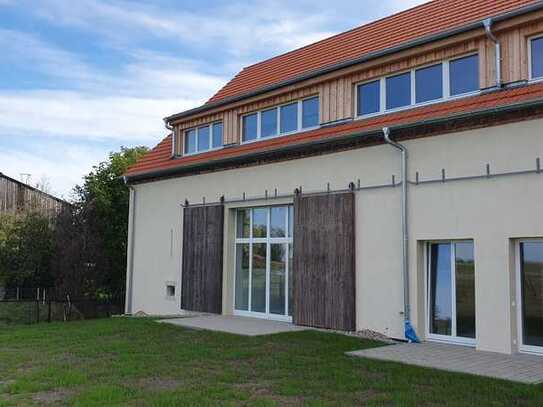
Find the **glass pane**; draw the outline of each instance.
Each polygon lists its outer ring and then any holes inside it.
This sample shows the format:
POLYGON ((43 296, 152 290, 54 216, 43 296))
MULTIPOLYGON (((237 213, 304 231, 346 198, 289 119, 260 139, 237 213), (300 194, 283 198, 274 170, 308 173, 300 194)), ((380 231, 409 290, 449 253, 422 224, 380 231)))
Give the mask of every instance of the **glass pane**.
POLYGON ((531 41, 531 62, 532 78, 538 78, 543 77, 543 38, 539 38, 531 41))
POLYGON ((198 128, 198 151, 202 151, 209 150, 210 146, 210 131, 209 126, 204 126, 206 127, 202 127, 198 128))
POLYGON ((521 277, 522 303, 523 345, 543 346, 543 242, 525 242, 521 244, 521 277))
POLYGON ((293 237, 294 218, 293 206, 289 206, 288 209, 288 237, 293 237))
POLYGON ((270 302, 270 313, 284 315, 285 313, 285 297, 286 283, 285 279, 287 255, 286 250, 286 244, 271 244, 270 247, 271 252, 270 265, 270 290, 269 294, 270 302))
POLYGON ((196 131, 197 130, 193 129, 188 131, 185 134, 185 153, 192 153, 196 152, 196 142, 197 144, 196 137, 196 131))
POLYGON ((247 141, 254 140, 257 138, 257 113, 246 116, 243 117, 243 141, 247 141))
POLYGON ((450 62, 449 66, 450 76, 450 92, 452 96, 464 93, 475 91, 479 89, 479 59, 477 55, 461 58, 450 62))
POLYGON ((401 107, 406 106, 411 104, 411 72, 406 73, 387 78, 386 81, 386 94, 387 102, 386 100, 387 109, 392 109, 401 107))
POLYGON ((236 244, 236 267, 235 290, 235 308, 239 310, 248 310, 249 288, 249 244, 236 244))
POLYGON ((253 244, 252 265, 251 295, 251 311, 258 312, 266 312, 266 243, 259 243, 257 244, 253 244))
POLYGON ((302 128, 314 127, 319 125, 319 100, 318 96, 313 98, 304 100, 302 103, 302 128))
POLYGON ((253 238, 267 238, 267 218, 268 208, 254 208, 253 211, 253 238))
POLYGON ((456 282, 456 312, 457 329, 456 337, 475 338, 476 334, 475 319, 475 280, 474 247, 472 242, 455 243, 456 282))
POLYGON ((267 137, 277 135, 277 110, 276 108, 264 111, 261 114, 261 137, 267 137))
POLYGON ((443 73, 442 64, 436 65, 420 69, 415 72, 416 80, 416 102, 419 103, 430 101, 442 98, 443 94, 443 73))
POLYGON ((237 235, 236 233, 237 238, 250 238, 250 209, 238 209, 237 212, 237 235))
POLYGON ((286 213, 287 207, 272 207, 271 212, 270 237, 286 237, 286 213))
POLYGON ((288 105, 280 107, 280 127, 281 133, 286 133, 296 131, 298 127, 297 125, 298 119, 298 103, 293 103, 288 105))
POLYGON ((452 319, 451 276, 451 248, 450 244, 431 244, 431 251, 430 280, 430 332, 435 334, 446 335, 451 335, 452 319))
POLYGON ((221 123, 216 123, 214 124, 213 125, 213 143, 212 147, 215 148, 221 147, 223 144, 223 124, 221 123))
POLYGON ((363 84, 358 86, 357 115, 365 115, 380 112, 380 80, 365 84, 363 84))
POLYGON ((293 303, 293 248, 293 244, 289 244, 288 247, 289 254, 288 257, 288 315, 292 317, 293 303))

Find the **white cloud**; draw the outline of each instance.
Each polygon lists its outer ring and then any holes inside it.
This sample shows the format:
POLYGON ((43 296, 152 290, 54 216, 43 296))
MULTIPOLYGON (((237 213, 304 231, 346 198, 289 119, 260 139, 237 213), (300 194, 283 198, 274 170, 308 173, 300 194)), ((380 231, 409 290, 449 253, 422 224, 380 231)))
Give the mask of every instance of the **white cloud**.
POLYGON ((45 176, 50 182, 53 188, 50 192, 54 195, 68 199, 74 186, 82 182, 82 177, 95 165, 106 158, 105 153, 102 148, 95 148, 69 143, 54 142, 50 143, 45 140, 35 140, 36 145, 32 148, 0 148, 0 154, 1 172, 18 180, 21 173, 27 173, 32 175, 30 183, 34 184, 45 176))
POLYGON ((181 6, 165 10, 156 5, 119 1, 113 3, 94 0, 81 0, 67 4, 62 0, 47 0, 33 7, 35 13, 51 22, 85 29, 106 37, 114 44, 120 46, 138 39, 152 37, 163 39, 167 38, 180 41, 186 46, 203 47, 209 50, 218 49, 236 57, 255 57, 264 53, 268 55, 305 45, 335 33, 323 28, 331 23, 326 13, 309 13, 292 6, 291 2, 282 1, 238 2, 228 3, 224 6, 210 7, 206 10, 188 11, 181 6))
POLYGON ((0 133, 6 134, 11 133, 20 136, 31 135, 36 137, 58 135, 73 137, 85 137, 89 139, 115 139, 126 143, 145 142, 149 143, 160 138, 166 131, 163 126, 162 117, 189 108, 195 104, 193 100, 167 99, 150 99, 108 96, 89 96, 81 93, 61 91, 27 91, 25 92, 0 92, 0 133))

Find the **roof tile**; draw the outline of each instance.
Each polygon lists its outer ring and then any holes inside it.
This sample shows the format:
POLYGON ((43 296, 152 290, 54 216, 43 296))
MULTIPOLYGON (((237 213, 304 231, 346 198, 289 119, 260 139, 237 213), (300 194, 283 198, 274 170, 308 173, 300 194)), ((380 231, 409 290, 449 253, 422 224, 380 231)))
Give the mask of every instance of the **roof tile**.
POLYGON ((289 80, 322 68, 362 57, 365 55, 381 51, 424 37, 454 29, 492 16, 496 16, 538 2, 534 0, 434 0, 419 6, 339 34, 290 52, 283 54, 245 68, 213 96, 207 103, 217 102, 226 98, 238 96, 289 80))

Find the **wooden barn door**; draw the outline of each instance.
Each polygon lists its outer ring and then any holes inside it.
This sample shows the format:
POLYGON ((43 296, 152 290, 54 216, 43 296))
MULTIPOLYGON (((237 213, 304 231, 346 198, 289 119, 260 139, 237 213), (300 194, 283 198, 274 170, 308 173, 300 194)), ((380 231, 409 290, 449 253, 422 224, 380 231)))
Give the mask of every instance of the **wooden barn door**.
POLYGON ((300 325, 351 331, 356 329, 355 312, 355 214, 353 193, 342 193, 311 196, 297 196, 294 203, 294 250, 293 257, 294 301, 293 322, 300 325))
POLYGON ((183 230, 182 277, 181 308, 185 310, 202 312, 217 313, 222 313, 222 282, 223 260, 223 240, 224 208, 221 204, 212 206, 192 207, 184 208, 183 230))

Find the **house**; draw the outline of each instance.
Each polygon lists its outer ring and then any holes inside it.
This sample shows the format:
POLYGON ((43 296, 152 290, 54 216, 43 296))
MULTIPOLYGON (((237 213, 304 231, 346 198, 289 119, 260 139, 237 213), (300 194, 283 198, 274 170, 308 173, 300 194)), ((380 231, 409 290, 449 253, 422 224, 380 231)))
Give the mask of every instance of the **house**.
POLYGON ((543 352, 543 178, 541 160, 543 147, 543 2, 528 0, 436 0, 242 69, 203 106, 165 118, 170 134, 124 174, 131 189, 126 313, 175 314, 188 310, 286 320, 297 324, 344 330, 372 330, 395 338, 464 344, 482 350, 506 353, 543 352))
POLYGON ((37 212, 49 217, 53 218, 63 210, 68 208, 70 204, 63 200, 10 177, 0 172, 0 215, 5 214, 14 214, 22 212, 37 212))

